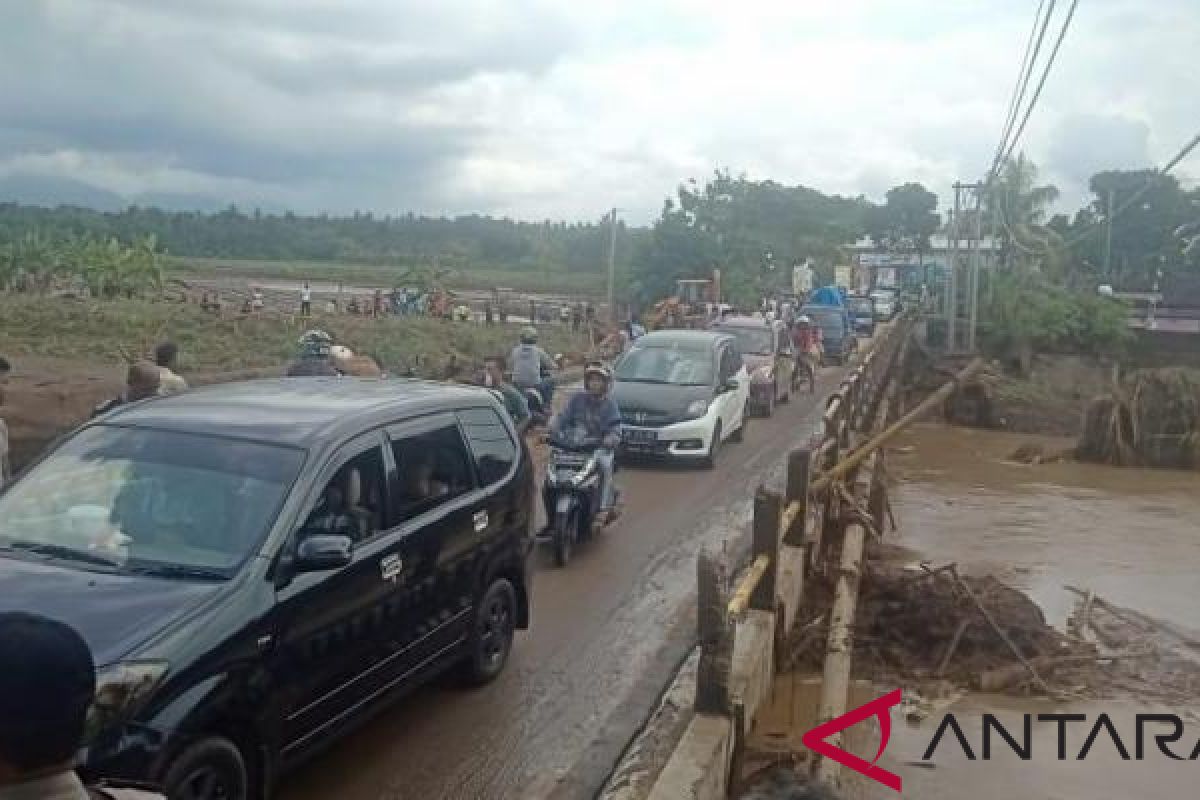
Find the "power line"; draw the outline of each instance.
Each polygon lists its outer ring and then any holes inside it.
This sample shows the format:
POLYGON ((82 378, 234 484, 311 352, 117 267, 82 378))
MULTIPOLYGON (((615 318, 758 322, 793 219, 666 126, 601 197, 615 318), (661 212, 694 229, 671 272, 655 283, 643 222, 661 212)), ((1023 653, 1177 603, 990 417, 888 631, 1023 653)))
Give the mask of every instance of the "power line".
POLYGON ((1037 103, 1071 22, 1079 0, 1072 0, 1063 24, 1038 83, 1020 124, 1010 142, 1006 153, 1001 162, 1006 161, 1011 155, 1037 103))
MULTIPOLYGON (((1144 183, 1141 188, 1115 209, 1104 223, 1110 223, 1135 204, 1155 185, 1157 179, 1166 175, 1195 149, 1200 143, 1200 132, 1198 132, 1176 155, 1161 168, 1153 172, 1144 183)), ((1093 233, 1102 223, 1097 221, 1064 242, 1064 247, 1071 247, 1093 233)))
POLYGON ((1032 71, 1053 11, 1056 0, 1051 0, 1044 22, 1041 18, 1047 0, 1039 0, 1033 23, 1029 33, 1021 65, 1013 91, 1002 132, 988 176, 988 184, 993 179, 999 167, 1004 150, 1016 119, 1017 112, 1024 97, 1032 71), (1040 33, 1038 32, 1040 20, 1042 23, 1040 33), (1036 35, 1036 46, 1034 42, 1036 35))

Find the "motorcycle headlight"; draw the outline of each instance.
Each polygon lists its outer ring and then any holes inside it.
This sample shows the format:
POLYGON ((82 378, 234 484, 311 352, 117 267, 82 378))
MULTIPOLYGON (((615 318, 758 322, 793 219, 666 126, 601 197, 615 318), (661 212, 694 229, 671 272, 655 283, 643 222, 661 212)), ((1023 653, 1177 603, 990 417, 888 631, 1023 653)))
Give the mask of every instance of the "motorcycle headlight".
POLYGON ((168 671, 168 663, 160 661, 118 663, 98 670, 95 697, 87 715, 86 732, 88 741, 105 728, 136 715, 161 683, 168 671))
POLYGON ((709 401, 705 400, 695 400, 688 405, 685 412, 686 417, 690 419, 697 419, 706 415, 709 408, 709 401))

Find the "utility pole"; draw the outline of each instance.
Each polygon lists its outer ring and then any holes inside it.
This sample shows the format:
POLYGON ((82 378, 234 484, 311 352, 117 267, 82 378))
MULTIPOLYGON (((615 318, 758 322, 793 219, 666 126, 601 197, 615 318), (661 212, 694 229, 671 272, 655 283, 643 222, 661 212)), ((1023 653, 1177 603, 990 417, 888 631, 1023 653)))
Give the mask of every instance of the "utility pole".
POLYGON ((957 264, 959 231, 961 204, 961 191, 963 187, 961 183, 956 181, 953 185, 955 195, 953 216, 951 221, 950 232, 951 239, 946 292, 947 296, 946 311, 947 318, 946 341, 947 351, 953 353, 956 349, 957 287, 957 264))
POLYGON ((969 314, 968 351, 974 353, 976 346, 976 340, 982 247, 982 205, 983 183, 973 184, 975 195, 975 214, 973 235, 969 245, 970 251, 969 314))
POLYGON ((610 223, 610 242, 608 258, 608 280, 607 293, 610 321, 614 326, 617 322, 617 314, 615 302, 615 255, 617 228, 617 214, 619 209, 615 207, 611 210, 610 223))
POLYGON ((1111 252, 1113 225, 1113 218, 1115 199, 1115 189, 1110 188, 1107 194, 1107 215, 1105 251, 1104 260, 1104 273, 1107 278, 1111 279, 1111 252))

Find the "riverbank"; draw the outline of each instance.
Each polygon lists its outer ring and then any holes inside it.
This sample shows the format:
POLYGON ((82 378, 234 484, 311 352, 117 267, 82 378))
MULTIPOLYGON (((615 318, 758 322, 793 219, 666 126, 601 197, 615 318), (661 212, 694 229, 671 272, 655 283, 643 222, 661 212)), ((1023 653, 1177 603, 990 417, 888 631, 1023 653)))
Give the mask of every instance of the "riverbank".
MULTIPOLYGON (((935 559, 933 567, 954 562, 964 575, 992 576, 1024 593, 1040 607, 1048 623, 1065 633, 1078 597, 1065 586, 1082 587, 1118 606, 1132 608, 1179 631, 1196 629, 1194 599, 1200 591, 1200 537, 1194 524, 1200 513, 1194 472, 1108 467, 1068 462, 1031 466, 1009 462, 1008 455, 1024 445, 1053 450, 1070 443, 1068 439, 927 424, 914 425, 894 442, 888 466, 895 480, 891 500, 899 531, 891 540, 913 561, 935 559)), ((1200 698, 1195 691, 1168 692, 1132 684, 1108 683, 1077 701, 973 693, 899 725, 881 765, 903 776, 906 795, 937 800, 968 796, 985 800, 1014 797, 1077 799, 1104 797, 1176 798, 1190 794, 1194 780, 1187 762, 1175 762, 1155 752, 1133 762, 1120 756, 1107 736, 1101 736, 1083 769, 1077 757, 1091 724, 1070 734, 1068 759, 1056 759, 1055 724, 1038 721, 1032 725, 1033 756, 1025 761, 994 741, 992 759, 979 759, 983 715, 994 715, 1009 731, 1021 731, 1024 714, 1074 713, 1092 720, 1107 712, 1127 744, 1133 741, 1135 715, 1168 712, 1199 721, 1200 698), (930 759, 925 752, 946 712, 956 715, 976 758, 970 759, 950 736, 930 759)), ((1147 647, 1149 634, 1144 631, 1123 646, 1128 653, 1147 647)), ((1144 669, 1152 673, 1170 657, 1157 653, 1144 669)), ((1177 750, 1190 753, 1197 737, 1191 732, 1177 750)), ((881 789, 866 796, 881 798, 895 795, 881 789)), ((935 664, 939 653, 927 654, 935 664)))
MULTIPOLYGON (((317 315, 311 318, 268 312, 248 315, 207 313, 194 304, 129 300, 97 301, 0 294, 0 352, 14 364, 0 412, 10 430, 13 463, 19 467, 37 454, 51 439, 86 420, 95 406, 121 392, 128 362, 149 356, 157 343, 169 339, 180 347, 180 372, 194 385, 282 374, 285 364, 294 356, 298 338, 309 328, 322 328, 356 352, 372 356, 388 373, 440 378, 454 363, 466 373, 488 355, 506 354, 517 341, 520 324, 492 325, 390 316, 377 319, 345 315, 317 315)), ((543 346, 549 353, 562 353, 568 363, 579 363, 591 346, 586 334, 571 332, 568 326, 553 324, 539 327, 543 346)))

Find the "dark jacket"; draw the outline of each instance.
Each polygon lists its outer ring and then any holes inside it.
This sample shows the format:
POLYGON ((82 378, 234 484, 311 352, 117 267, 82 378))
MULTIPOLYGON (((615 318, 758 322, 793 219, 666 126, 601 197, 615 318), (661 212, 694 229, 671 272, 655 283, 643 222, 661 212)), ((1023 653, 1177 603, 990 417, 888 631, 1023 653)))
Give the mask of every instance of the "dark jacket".
POLYGON ((581 391, 572 396, 564 410, 555 421, 554 427, 557 434, 561 435, 573 428, 583 427, 590 438, 602 438, 611 434, 619 436, 621 428, 621 414, 616 401, 610 393, 598 399, 586 391, 581 391))

